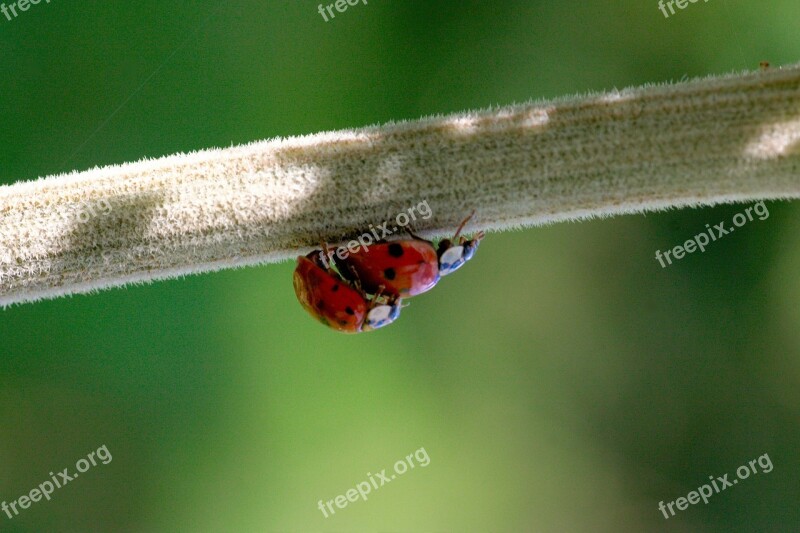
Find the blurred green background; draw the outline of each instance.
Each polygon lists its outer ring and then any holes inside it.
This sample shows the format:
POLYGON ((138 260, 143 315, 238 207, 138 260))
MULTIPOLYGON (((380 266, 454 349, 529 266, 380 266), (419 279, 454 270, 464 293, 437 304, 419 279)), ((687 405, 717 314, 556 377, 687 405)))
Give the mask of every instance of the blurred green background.
MULTIPOLYGON (((473 262, 432 291, 413 300, 399 322, 380 332, 355 336, 336 334, 308 318, 294 299, 290 263, 237 270, 15 307, 0 312, 0 500, 12 501, 104 444, 113 457, 12 519, 0 513, 1 531, 800 531, 800 204, 771 202, 770 215, 663 270, 654 259, 654 250, 672 247, 745 207, 726 206, 566 224, 488 236, 473 262), (431 461, 326 519, 316 507, 424 446, 431 461), (766 453, 775 466, 665 521, 657 502, 670 501, 766 453)), ((4 184, 70 170, 211 147, 640 84, 756 68, 762 59, 778 65, 800 61, 800 4, 795 0, 697 2, 666 20, 654 1, 370 1, 324 22, 314 2, 53 2, 0 21, 0 177, 4 184)))

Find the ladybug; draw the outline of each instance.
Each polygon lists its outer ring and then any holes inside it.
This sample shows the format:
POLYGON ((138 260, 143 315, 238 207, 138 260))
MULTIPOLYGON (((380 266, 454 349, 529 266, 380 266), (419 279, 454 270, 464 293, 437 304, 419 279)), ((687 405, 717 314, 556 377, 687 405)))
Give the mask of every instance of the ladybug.
POLYGON ((344 280, 322 260, 322 254, 318 249, 305 256, 299 256, 293 277, 293 283, 297 297, 302 306, 315 318, 324 324, 336 330, 347 333, 356 333, 378 329, 391 323, 398 318, 400 310, 399 299, 383 297, 377 292, 369 302, 366 295, 357 284, 352 284, 344 280))
POLYGON ((353 281, 357 280, 367 292, 382 291, 386 294, 396 298, 415 296, 431 289, 438 283, 440 277, 454 272, 473 256, 485 233, 479 232, 470 239, 460 236, 461 231, 473 215, 474 211, 460 225, 453 238, 440 241, 438 247, 434 247, 432 242, 416 236, 409 231, 411 238, 389 242, 385 241, 359 248, 342 259, 337 257, 335 261, 343 275, 353 281))

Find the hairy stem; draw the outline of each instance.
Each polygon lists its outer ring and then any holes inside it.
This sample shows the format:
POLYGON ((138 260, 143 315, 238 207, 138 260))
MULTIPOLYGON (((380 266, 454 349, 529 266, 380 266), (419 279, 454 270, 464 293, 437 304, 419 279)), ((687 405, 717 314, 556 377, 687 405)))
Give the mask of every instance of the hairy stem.
POLYGON ((514 106, 382 126, 274 140, 95 169, 0 187, 0 306, 128 283, 290 258, 324 241, 338 243, 426 201, 432 215, 412 221, 416 231, 430 237, 448 235, 473 208, 478 213, 466 228, 495 230, 597 216, 736 201, 800 197, 800 64, 791 67, 514 106))

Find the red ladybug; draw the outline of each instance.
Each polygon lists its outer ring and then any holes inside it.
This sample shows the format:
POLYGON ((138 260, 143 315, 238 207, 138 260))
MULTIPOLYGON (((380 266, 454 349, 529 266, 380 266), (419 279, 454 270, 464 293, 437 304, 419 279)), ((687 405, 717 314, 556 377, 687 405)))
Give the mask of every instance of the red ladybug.
POLYGON ((412 238, 389 242, 382 242, 358 249, 354 252, 348 254, 345 259, 335 258, 336 263, 343 275, 353 281, 358 280, 365 291, 371 293, 381 291, 393 297, 408 297, 423 293, 433 288, 442 276, 452 273, 472 257, 485 233, 479 232, 470 239, 460 236, 461 231, 472 216, 472 213, 460 225, 453 238, 440 241, 437 250, 431 242, 411 234, 412 238))
POLYGON ((386 298, 377 294, 368 302, 365 293, 344 280, 323 262, 322 253, 318 250, 310 253, 306 256, 299 256, 293 279, 295 291, 299 302, 312 316, 333 329, 347 333, 355 333, 374 330, 389 324, 398 318, 400 309, 399 301, 394 297, 386 298))

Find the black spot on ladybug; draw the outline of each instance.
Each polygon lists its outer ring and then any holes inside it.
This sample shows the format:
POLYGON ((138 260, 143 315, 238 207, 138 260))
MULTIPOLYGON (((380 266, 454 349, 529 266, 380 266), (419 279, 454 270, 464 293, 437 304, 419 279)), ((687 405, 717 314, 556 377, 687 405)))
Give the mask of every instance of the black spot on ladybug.
POLYGON ((391 280, 395 279, 396 275, 396 271, 392 268, 388 268, 384 270, 384 277, 389 280, 391 280))
POLYGON ((345 310, 347 314, 352 315, 354 315, 354 312, 352 308, 348 306, 345 310))
POLYGON ((343 326, 349 325, 347 324, 349 323, 345 320, 339 320, 339 324, 343 326))
POLYGON ((395 243, 389 244, 388 251, 389 255, 393 257, 400 257, 404 255, 404 250, 401 244, 395 243))
POLYGON ((324 309, 325 305, 324 301, 321 300, 317 302, 317 308, 321 310, 324 309))
POLYGON ((334 284, 332 288, 332 292, 335 292, 339 290, 339 284, 334 284))

